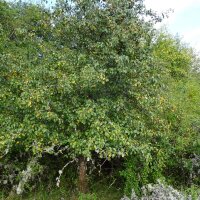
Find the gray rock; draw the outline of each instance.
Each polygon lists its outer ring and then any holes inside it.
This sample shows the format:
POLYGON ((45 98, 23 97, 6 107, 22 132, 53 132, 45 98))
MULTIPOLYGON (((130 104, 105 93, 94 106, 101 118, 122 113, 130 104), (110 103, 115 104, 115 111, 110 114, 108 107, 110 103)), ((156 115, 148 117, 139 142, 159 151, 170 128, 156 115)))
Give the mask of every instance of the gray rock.
MULTIPOLYGON (((142 188, 142 197, 138 198, 133 189, 132 193, 131 198, 125 196, 120 200, 192 200, 192 199, 191 195, 187 196, 186 196, 181 192, 177 190, 170 186, 165 185, 159 182, 158 184, 149 184, 142 188)), ((198 200, 200 200, 200 196, 199 195, 198 200)))

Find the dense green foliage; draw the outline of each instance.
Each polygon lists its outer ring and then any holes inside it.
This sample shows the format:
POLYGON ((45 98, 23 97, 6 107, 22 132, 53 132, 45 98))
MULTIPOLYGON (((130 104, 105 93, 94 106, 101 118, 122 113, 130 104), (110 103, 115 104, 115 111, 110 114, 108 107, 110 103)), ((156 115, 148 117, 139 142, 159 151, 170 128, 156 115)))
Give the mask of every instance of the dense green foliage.
MULTIPOLYGON (((63 174, 63 169, 57 174, 58 170, 71 160, 76 161, 82 156, 88 163, 88 167, 92 169, 94 162, 97 167, 105 159, 112 164, 112 176, 116 176, 118 180, 123 179, 126 193, 131 192, 132 187, 139 195, 141 186, 150 183, 154 183, 158 179, 163 179, 177 186, 199 184, 198 173, 199 145, 198 136, 200 129, 200 96, 199 61, 193 50, 184 45, 179 38, 175 38, 164 32, 156 32, 153 26, 162 19, 150 10, 146 10, 142 0, 133 1, 129 0, 124 1, 114 0, 103 1, 93 0, 74 0, 67 2, 59 1, 50 11, 41 6, 22 3, 13 4, 0 1, 0 131, 1 185, 20 193, 26 188, 30 189, 34 177, 47 178, 44 172, 50 170, 53 178, 63 174)), ((77 179, 75 174, 71 179, 77 179)), ((73 173, 69 172, 68 179, 73 173)), ((101 172, 107 174, 106 170, 101 172)))
POLYGON ((167 109, 171 109, 171 112, 167 111, 167 114, 165 111, 165 116, 171 124, 171 131, 172 131, 170 140, 174 143, 170 143, 171 147, 170 151, 171 151, 168 162, 171 167, 170 172, 171 170, 172 177, 178 180, 182 179, 181 181, 185 184, 190 184, 195 180, 199 183, 197 171, 196 172, 196 176, 192 175, 197 168, 199 168, 198 159, 200 151, 199 134, 199 128, 200 124, 199 115, 199 102, 200 104, 199 97, 200 92, 199 87, 199 74, 197 69, 199 69, 199 64, 196 60, 196 56, 192 49, 188 47, 181 42, 179 38, 174 38, 166 34, 163 39, 162 37, 162 42, 158 41, 161 45, 157 45, 155 51, 160 52, 162 51, 165 57, 161 57, 160 53, 157 54, 168 67, 170 68, 169 72, 171 76, 168 76, 168 81, 171 80, 168 84, 168 88, 167 95, 170 106, 167 107, 167 109), (193 162, 196 158, 197 163, 193 162), (162 48, 162 46, 165 42, 165 44, 162 48), (173 70, 170 69, 173 66, 173 70))
POLYGON ((160 149, 158 154, 151 152, 152 157, 144 159, 141 155, 135 155, 134 158, 128 158, 126 162, 126 168, 122 173, 126 180, 125 192, 130 193, 132 188, 135 188, 136 193, 140 194, 140 188, 145 184, 154 182, 158 179, 164 180, 177 186, 187 186, 193 184, 199 185, 199 155, 200 151, 199 132, 200 121, 199 116, 199 102, 200 94, 199 75, 198 71, 199 67, 199 62, 196 62, 197 57, 191 48, 181 42, 180 38, 174 37, 162 30, 162 31, 158 33, 154 47, 154 57, 163 69, 164 72, 163 79, 165 86, 160 94, 161 114, 163 120, 169 125, 167 135, 167 137, 163 137, 159 142, 160 149))

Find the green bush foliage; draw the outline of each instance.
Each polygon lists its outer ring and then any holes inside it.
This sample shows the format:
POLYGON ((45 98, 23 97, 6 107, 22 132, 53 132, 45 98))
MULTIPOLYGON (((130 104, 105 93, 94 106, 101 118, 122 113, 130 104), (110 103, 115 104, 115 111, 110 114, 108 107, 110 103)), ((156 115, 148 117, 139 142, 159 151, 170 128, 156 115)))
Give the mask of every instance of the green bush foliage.
POLYGON ((166 137, 159 138, 159 140, 154 140, 154 150, 149 151, 149 156, 146 155, 134 154, 127 158, 125 162, 125 168, 121 174, 124 178, 125 182, 125 193, 130 195, 133 188, 137 195, 141 195, 141 189, 145 184, 154 183, 159 179, 163 179, 176 187, 186 186, 190 186, 194 184, 199 185, 199 173, 197 169, 199 168, 199 153, 200 148, 199 143, 199 107, 199 92, 199 77, 198 70, 199 64, 196 60, 196 56, 193 50, 182 42, 179 37, 174 37, 165 31, 161 30, 157 36, 154 45, 154 57, 163 69, 163 80, 165 83, 165 87, 160 94, 160 114, 168 127, 166 137))

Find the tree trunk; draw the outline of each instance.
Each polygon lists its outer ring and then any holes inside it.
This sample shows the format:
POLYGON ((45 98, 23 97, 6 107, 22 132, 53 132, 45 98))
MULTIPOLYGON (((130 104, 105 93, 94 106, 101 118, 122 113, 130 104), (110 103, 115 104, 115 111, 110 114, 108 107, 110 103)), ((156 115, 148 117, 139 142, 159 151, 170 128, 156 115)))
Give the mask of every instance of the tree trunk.
POLYGON ((84 157, 80 157, 79 160, 79 175, 78 186, 79 192, 83 193, 87 193, 88 191, 87 173, 86 175, 87 168, 87 162, 85 158, 84 157))

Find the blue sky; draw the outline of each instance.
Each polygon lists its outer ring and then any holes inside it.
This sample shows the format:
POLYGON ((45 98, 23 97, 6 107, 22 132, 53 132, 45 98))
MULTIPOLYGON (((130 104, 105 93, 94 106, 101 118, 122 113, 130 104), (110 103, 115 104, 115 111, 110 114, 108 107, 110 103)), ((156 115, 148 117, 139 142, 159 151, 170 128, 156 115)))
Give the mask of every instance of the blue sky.
POLYGON ((146 4, 147 7, 157 11, 160 12, 164 11, 170 8, 174 10, 174 12, 170 14, 169 18, 163 21, 159 26, 166 25, 171 33, 176 34, 178 33, 183 39, 184 42, 191 44, 189 45, 195 48, 200 52, 200 0, 164 0, 145 0, 146 4))

